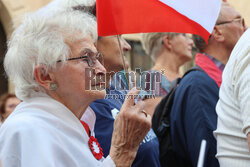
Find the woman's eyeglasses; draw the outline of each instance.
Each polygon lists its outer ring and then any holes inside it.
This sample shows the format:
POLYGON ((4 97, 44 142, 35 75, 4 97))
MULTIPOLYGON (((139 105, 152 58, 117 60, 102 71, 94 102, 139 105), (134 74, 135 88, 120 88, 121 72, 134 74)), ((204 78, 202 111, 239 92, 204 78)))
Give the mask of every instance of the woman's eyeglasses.
MULTIPOLYGON (((87 63, 89 67, 93 67, 96 63, 96 61, 99 61, 103 66, 104 62, 103 57, 101 53, 97 52, 94 52, 89 49, 87 49, 82 52, 82 56, 78 57, 70 58, 66 59, 66 61, 79 60, 87 61, 87 63)), ((58 60, 57 62, 62 62, 62 60, 58 60)))

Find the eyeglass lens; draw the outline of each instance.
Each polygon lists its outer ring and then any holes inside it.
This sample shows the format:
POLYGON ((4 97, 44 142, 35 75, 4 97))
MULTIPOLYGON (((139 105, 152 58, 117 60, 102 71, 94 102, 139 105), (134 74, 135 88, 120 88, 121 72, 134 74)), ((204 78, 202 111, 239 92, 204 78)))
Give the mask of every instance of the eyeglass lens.
POLYGON ((88 52, 86 54, 87 58, 87 62, 90 67, 93 67, 96 63, 97 59, 102 65, 104 61, 103 62, 103 58, 102 54, 98 53, 95 53, 90 50, 85 51, 88 52))

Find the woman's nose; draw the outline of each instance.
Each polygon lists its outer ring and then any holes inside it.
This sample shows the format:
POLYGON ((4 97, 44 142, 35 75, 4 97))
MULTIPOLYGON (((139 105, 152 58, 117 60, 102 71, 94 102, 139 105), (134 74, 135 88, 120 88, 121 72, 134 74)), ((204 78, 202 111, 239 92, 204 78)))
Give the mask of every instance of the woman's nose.
POLYGON ((96 61, 94 68, 95 68, 95 74, 102 73, 106 73, 106 70, 104 66, 100 61, 96 61))

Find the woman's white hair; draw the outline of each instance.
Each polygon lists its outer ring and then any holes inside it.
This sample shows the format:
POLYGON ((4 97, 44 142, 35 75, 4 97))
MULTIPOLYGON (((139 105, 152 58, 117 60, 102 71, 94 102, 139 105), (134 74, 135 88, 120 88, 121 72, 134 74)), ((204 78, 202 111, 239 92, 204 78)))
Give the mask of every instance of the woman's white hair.
POLYGON ((44 93, 44 89, 36 82, 33 75, 35 66, 40 64, 44 65, 47 69, 56 67, 56 62, 59 60, 66 61, 70 54, 70 47, 65 43, 65 39, 69 37, 76 39, 77 38, 83 38, 89 35, 93 40, 94 43, 97 39, 97 33, 96 22, 93 17, 86 13, 70 10, 65 10, 63 11, 58 11, 47 17, 42 16, 38 16, 38 14, 31 14, 26 17, 20 27, 13 33, 8 45, 8 50, 4 60, 4 68, 10 80, 14 83, 16 96, 22 100, 26 100, 39 94, 44 93), (82 36, 78 36, 80 32, 82 36))

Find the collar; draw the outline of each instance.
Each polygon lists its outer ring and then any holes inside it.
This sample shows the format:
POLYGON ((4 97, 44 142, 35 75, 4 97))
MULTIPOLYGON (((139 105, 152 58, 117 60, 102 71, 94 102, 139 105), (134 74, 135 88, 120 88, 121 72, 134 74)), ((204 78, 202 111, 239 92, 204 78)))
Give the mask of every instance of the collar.
POLYGON ((47 96, 39 97, 33 97, 30 99, 26 100, 18 105, 14 111, 10 116, 11 117, 15 115, 20 114, 23 112, 31 112, 36 113, 36 111, 42 111, 50 114, 57 118, 59 120, 60 120, 69 125, 73 128, 82 133, 83 129, 83 127, 81 123, 77 117, 65 106, 61 103, 57 101, 50 97, 51 96, 45 95, 47 96))
POLYGON ((210 59, 207 55, 201 53, 197 53, 195 59, 195 63, 200 67, 215 81, 219 88, 222 82, 222 72, 218 66, 216 65, 214 61, 210 59))
POLYGON ((81 121, 83 121, 87 124, 92 135, 93 135, 95 122, 96 120, 96 116, 93 110, 89 107, 88 107, 84 113, 81 119, 81 121))
POLYGON ((204 52, 205 53, 201 53, 204 55, 208 57, 221 71, 222 73, 225 67, 225 65, 221 62, 210 55, 204 52))

